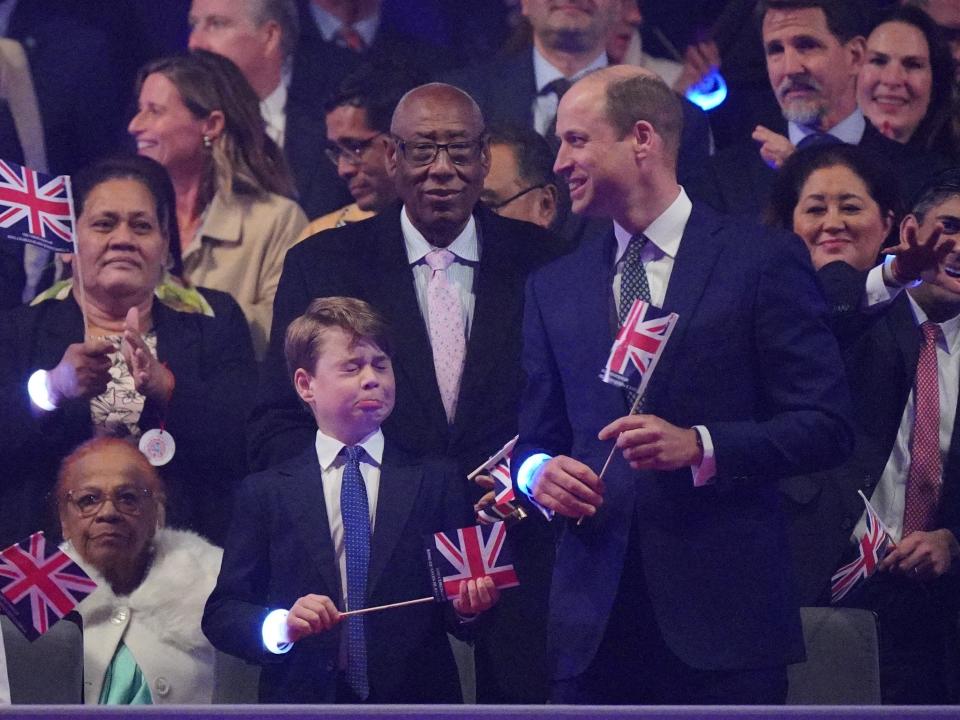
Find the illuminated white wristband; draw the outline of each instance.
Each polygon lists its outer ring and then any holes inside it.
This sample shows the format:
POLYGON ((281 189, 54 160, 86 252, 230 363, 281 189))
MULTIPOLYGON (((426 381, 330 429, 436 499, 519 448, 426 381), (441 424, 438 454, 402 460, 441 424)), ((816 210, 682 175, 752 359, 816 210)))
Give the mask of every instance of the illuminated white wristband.
POLYGON ((28 395, 33 403, 38 407, 46 411, 53 411, 57 409, 57 405, 53 403, 47 382, 48 372, 41 369, 34 372, 29 378, 27 386, 28 395))
POLYGON ((294 644, 288 641, 286 619, 290 611, 278 609, 269 613, 262 624, 261 634, 264 647, 270 652, 276 654, 283 654, 289 652, 294 644))
POLYGON ((531 487, 534 476, 543 464, 552 459, 550 455, 543 453, 537 453, 525 459, 517 473, 517 482, 519 489, 530 497, 532 492, 531 487))

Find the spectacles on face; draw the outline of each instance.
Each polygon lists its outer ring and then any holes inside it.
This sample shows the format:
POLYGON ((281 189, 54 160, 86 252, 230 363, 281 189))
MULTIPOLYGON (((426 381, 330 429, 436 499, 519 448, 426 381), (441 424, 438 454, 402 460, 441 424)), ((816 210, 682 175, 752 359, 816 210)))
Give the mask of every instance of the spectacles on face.
POLYGON ((414 166, 420 167, 432 164, 438 156, 441 150, 445 151, 453 164, 460 166, 472 164, 478 160, 484 143, 483 136, 472 140, 457 141, 450 143, 441 144, 429 142, 413 142, 395 138, 399 149, 405 160, 414 166))
POLYGON ((545 187, 544 183, 530 186, 518 192, 506 199, 498 202, 494 200, 481 200, 481 203, 488 209, 499 214, 499 210, 500 210, 519 198, 536 189, 541 189, 545 187))
POLYGON ((118 512, 131 516, 140 516, 154 494, 151 490, 134 486, 116 488, 108 494, 92 488, 75 492, 70 490, 66 494, 66 499, 81 517, 90 517, 98 513, 108 498, 118 512))
POLYGON ((357 141, 346 141, 338 143, 328 143, 324 150, 326 156, 336 167, 341 159, 352 165, 359 165, 363 160, 364 155, 370 149, 377 138, 385 133, 379 132, 365 139, 357 141))

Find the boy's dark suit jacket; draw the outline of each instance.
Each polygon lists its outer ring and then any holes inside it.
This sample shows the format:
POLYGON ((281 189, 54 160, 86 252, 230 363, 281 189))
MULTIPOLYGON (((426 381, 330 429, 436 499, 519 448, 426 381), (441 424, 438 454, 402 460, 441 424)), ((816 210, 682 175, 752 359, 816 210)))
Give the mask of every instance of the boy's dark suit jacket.
MULTIPOLYGON (((276 468, 247 477, 240 490, 217 585, 206 604, 202 628, 216 648, 262 665, 259 700, 266 703, 334 703, 342 625, 328 632, 301 640, 286 655, 273 655, 262 646, 261 625, 270 610, 291 608, 300 596, 311 594, 327 595, 340 606, 340 576, 329 529, 319 466, 313 447, 295 459, 276 468)), ((367 607, 432 595, 423 535, 470 524, 471 517, 464 512, 466 483, 447 463, 416 463, 387 443, 384 454, 370 558, 367 607)), ((461 702, 458 674, 445 630, 457 630, 448 604, 429 603, 366 615, 370 702, 398 703, 461 702)))

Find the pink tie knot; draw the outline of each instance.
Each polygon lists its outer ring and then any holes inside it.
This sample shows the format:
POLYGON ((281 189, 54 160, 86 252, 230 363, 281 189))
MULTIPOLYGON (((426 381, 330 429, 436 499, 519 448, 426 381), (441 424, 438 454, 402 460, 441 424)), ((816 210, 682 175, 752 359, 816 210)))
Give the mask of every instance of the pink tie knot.
POLYGON ((425 256, 425 260, 428 265, 434 272, 439 271, 445 271, 453 262, 456 256, 450 251, 444 248, 438 248, 431 251, 425 256))

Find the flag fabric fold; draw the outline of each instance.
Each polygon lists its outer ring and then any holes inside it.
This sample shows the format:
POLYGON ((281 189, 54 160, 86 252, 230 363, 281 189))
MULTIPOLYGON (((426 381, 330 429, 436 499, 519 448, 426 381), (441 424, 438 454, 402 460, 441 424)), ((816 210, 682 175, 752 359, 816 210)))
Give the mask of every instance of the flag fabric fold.
POLYGON ((0 160, 0 238, 33 244, 58 253, 73 252, 73 240, 74 226, 70 177, 48 175, 8 161, 0 160))
POLYGON ((874 574, 885 555, 895 547, 892 535, 862 491, 858 491, 866 506, 865 523, 866 529, 857 546, 857 557, 837 570, 831 579, 831 604, 837 604, 854 588, 874 574))
POLYGON ((506 542, 507 528, 503 521, 488 525, 480 525, 435 533, 426 537, 425 541, 434 597, 439 603, 458 597, 460 581, 490 577, 498 589, 519 586, 519 580, 513 565, 509 547, 506 542))
POLYGON ((0 608, 31 641, 43 634, 97 588, 97 584, 65 553, 56 547, 49 548, 43 532, 38 532, 0 552, 0 608))
POLYGON ((671 313, 663 317, 650 320, 645 320, 650 304, 638 298, 632 306, 614 341, 608 360, 600 375, 603 382, 621 387, 635 388, 638 395, 642 396, 678 319, 677 313, 671 313))

